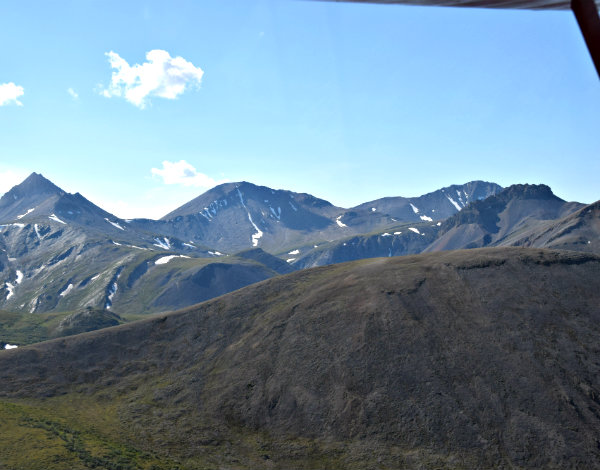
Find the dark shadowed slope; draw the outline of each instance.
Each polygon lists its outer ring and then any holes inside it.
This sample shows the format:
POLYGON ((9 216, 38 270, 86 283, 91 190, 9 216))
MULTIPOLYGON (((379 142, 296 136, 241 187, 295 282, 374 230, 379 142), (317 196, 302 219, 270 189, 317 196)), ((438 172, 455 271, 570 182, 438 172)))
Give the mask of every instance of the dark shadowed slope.
POLYGON ((6 424, 0 431, 0 466, 17 466, 46 445, 48 454, 66 452, 62 461, 80 462, 93 455, 114 463, 114 449, 120 445, 122 462, 154 462, 157 468, 169 468, 174 458, 180 468, 561 468, 600 468, 600 257, 592 254, 517 248, 502 248, 446 252, 386 259, 371 259, 302 271, 269 280, 170 315, 0 353, 0 414, 6 424), (50 428, 80 433, 73 451, 62 445, 50 428), (6 448, 18 435, 24 436, 19 454, 6 448))
POLYGON ((536 229, 549 221, 562 218, 584 206, 580 203, 572 202, 567 202, 554 195, 548 186, 544 185, 517 184, 513 185, 486 199, 473 202, 456 214, 444 221, 440 228, 438 238, 424 251, 433 251, 481 247, 486 246, 508 246, 513 245, 512 241, 523 234, 536 229))
POLYGON ((600 253, 600 200, 560 219, 551 221, 533 230, 511 237, 510 241, 513 245, 582 251, 600 253))

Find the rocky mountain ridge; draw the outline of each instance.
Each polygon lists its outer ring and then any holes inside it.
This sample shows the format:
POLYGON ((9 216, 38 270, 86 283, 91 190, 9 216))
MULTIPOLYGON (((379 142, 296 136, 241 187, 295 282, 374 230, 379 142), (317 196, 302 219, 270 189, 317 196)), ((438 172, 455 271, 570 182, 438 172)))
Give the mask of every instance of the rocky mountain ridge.
POLYGON ((478 181, 459 186, 450 186, 417 198, 391 197, 365 203, 350 209, 342 209, 311 195, 257 186, 250 183, 229 183, 218 186, 157 221, 143 219, 123 220, 99 208, 79 194, 68 194, 40 175, 34 173, 0 199, 0 309, 32 313, 77 311, 88 307, 135 313, 169 310, 186 306, 270 277, 298 269, 371 257, 389 257, 432 251, 490 246, 557 246, 558 226, 569 227, 568 243, 563 237, 560 247, 594 252, 598 242, 598 210, 584 211, 584 204, 564 202, 543 185, 515 185, 502 190, 498 185, 478 181), (582 211, 576 222, 569 218, 582 211))

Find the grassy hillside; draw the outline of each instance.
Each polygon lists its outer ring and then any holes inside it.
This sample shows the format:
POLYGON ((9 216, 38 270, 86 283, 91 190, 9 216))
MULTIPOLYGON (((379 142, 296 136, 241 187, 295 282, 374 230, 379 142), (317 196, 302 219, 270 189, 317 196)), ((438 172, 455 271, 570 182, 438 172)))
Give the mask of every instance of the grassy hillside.
POLYGON ((13 468, 279 468, 599 468, 600 402, 600 257, 590 254, 511 248, 460 251, 384 259, 371 259, 302 271, 271 279, 181 311, 118 327, 55 340, 0 353, 0 467, 13 468))

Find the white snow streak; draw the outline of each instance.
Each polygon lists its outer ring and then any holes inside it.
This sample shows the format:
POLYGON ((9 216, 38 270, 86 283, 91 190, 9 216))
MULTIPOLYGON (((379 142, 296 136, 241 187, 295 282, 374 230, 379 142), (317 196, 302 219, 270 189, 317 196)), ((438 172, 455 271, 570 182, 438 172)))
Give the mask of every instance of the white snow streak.
POLYGON ((30 208, 32 209, 28 209, 28 210, 25 214, 19 215, 18 214, 17 219, 20 219, 24 217, 36 209, 34 208, 30 208))
POLYGON ((51 214, 49 217, 49 219, 66 225, 66 223, 60 219, 54 214, 51 214))
POLYGON ((22 272, 20 270, 16 270, 16 276, 17 274, 16 282, 17 284, 21 284, 22 281, 24 276, 22 272))
POLYGON ((286 260, 288 263, 291 263, 297 259, 295 258, 290 258, 286 260))
POLYGON ((18 346, 16 345, 6 344, 4 348, 6 350, 18 348, 18 346))
POLYGON ((391 236, 391 234, 387 232, 384 233, 380 236, 385 237, 391 236))
POLYGON ((242 194, 239 189, 240 188, 236 188, 242 205, 246 211, 250 222, 256 231, 256 233, 251 236, 252 241, 252 245, 255 247, 258 246, 258 242, 259 240, 263 235, 263 233, 253 221, 249 211, 246 206, 244 202, 242 194))
POLYGON ((347 227, 347 225, 342 222, 341 222, 340 218, 341 220, 342 215, 341 215, 336 218, 336 222, 339 227, 347 227))
POLYGON ((450 202, 454 205, 454 206, 459 212, 462 209, 461 206, 448 195, 446 195, 446 196, 450 202))
POLYGON ((419 230, 415 228, 411 227, 409 227, 409 230, 413 231, 415 233, 420 234, 419 230))
POLYGON ((296 249, 294 250, 287 253, 291 255, 296 255, 300 253, 300 250, 299 249, 296 249))
POLYGON ((62 297, 65 297, 73 288, 74 287, 73 284, 70 283, 59 295, 62 297))
POLYGON ((430 217, 423 215, 419 217, 422 219, 420 220, 428 221, 432 221, 434 220, 430 217))
POLYGON ((160 265, 168 263, 170 261, 175 258, 190 258, 189 256, 181 255, 168 255, 170 256, 165 256, 160 258, 155 261, 155 265, 160 265))
POLYGON ((10 299, 14 294, 14 290, 15 286, 11 283, 6 281, 5 286, 8 291, 8 294, 6 298, 6 300, 10 299))
POLYGON ((417 214, 419 213, 419 209, 411 203, 409 203, 414 213, 417 214))
POLYGON ((115 222, 110 221, 108 218, 103 219, 115 227, 121 230, 125 230, 124 228, 117 223, 115 222))
POLYGON ((169 241, 168 238, 165 237, 163 238, 164 242, 158 238, 154 238, 154 242, 155 240, 157 243, 153 245, 166 250, 172 249, 169 241))

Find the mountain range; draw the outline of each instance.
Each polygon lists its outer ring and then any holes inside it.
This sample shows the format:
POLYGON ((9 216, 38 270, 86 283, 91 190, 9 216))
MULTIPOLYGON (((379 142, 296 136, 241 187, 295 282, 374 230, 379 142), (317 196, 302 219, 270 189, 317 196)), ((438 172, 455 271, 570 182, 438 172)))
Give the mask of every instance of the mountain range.
MULTIPOLYGON (((106 310, 133 318, 138 315, 181 308, 293 270, 366 258, 396 256, 443 250, 492 246, 519 246, 548 247, 598 252, 598 203, 591 205, 562 201, 545 185, 514 185, 503 189, 498 184, 479 181, 450 186, 419 197, 387 197, 344 209, 309 194, 273 189, 245 182, 220 184, 158 220, 141 219, 123 220, 95 205, 80 194, 68 194, 38 173, 33 173, 27 179, 0 197, 0 310, 34 315, 59 312, 67 314, 106 310)), ((5 341, 18 339, 5 334, 5 341)))
POLYGON ((271 189, 244 182, 219 185, 159 220, 119 219, 77 194, 68 194, 35 172, 0 199, 0 350, 0 384, 0 469, 177 469, 476 468, 600 468, 600 356, 597 346, 600 335, 600 201, 589 205, 561 200, 546 185, 513 185, 506 188, 480 181, 445 188, 417 198, 389 197, 344 210, 311 195, 271 189))

